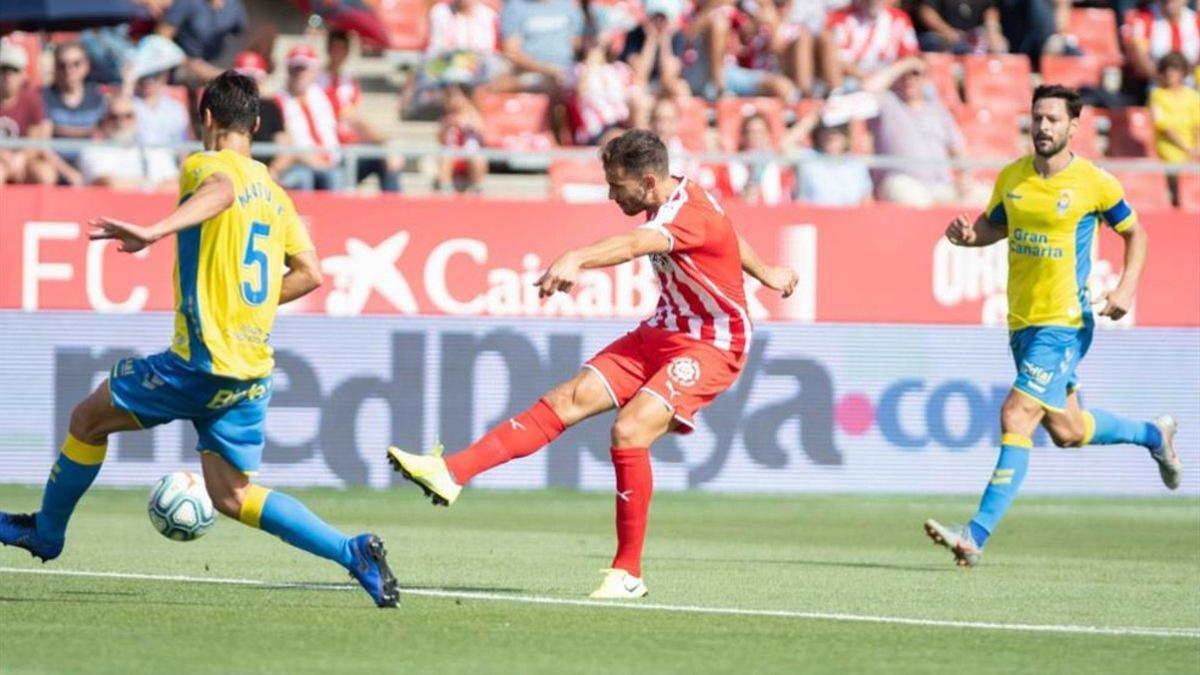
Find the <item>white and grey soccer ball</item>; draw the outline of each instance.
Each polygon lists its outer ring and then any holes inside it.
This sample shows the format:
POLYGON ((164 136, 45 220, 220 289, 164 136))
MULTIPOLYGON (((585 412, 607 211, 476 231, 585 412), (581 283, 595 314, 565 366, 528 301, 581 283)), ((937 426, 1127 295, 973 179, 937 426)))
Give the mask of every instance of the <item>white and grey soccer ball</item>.
POLYGON ((151 491, 148 504, 148 515, 154 528, 165 537, 177 541, 191 541, 205 534, 213 526, 215 517, 214 508, 201 476, 189 471, 178 471, 163 476, 151 491))

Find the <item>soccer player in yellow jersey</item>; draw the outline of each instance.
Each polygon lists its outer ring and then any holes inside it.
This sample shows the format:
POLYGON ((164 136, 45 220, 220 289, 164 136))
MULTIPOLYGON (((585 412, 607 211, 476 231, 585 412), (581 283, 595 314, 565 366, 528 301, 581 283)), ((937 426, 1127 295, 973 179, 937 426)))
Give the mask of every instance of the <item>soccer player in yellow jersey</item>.
POLYGON ((258 124, 258 90, 253 80, 229 70, 208 85, 200 103, 205 151, 188 156, 181 173, 179 206, 166 218, 146 227, 103 217, 93 221, 92 239, 117 239, 123 252, 133 253, 174 234, 177 257, 174 275, 176 302, 175 335, 169 350, 145 358, 120 360, 113 368, 108 379, 72 410, 67 438, 50 473, 39 512, 31 514, 0 514, 0 542, 21 547, 47 562, 62 552, 68 518, 101 468, 109 434, 153 427, 178 419, 190 420, 196 430, 205 484, 217 511, 275 535, 295 547, 342 564, 381 607, 397 605, 398 591, 382 542, 373 533, 350 537, 323 522, 296 499, 250 482, 262 459, 266 408, 272 392, 273 351, 269 341, 278 306, 306 295, 322 283, 313 245, 288 196, 270 177, 265 166, 249 158, 251 138, 258 124))
POLYGON ((987 210, 973 221, 961 215, 946 228, 947 240, 958 246, 987 246, 1007 238, 1009 270, 1008 287, 1010 345, 1018 374, 1001 411, 1002 440, 999 460, 976 513, 967 526, 946 526, 932 519, 925 522, 927 535, 952 551, 959 566, 976 565, 984 546, 1015 497, 1028 468, 1032 434, 1040 422, 1057 447, 1079 447, 1091 444, 1133 444, 1148 448, 1168 489, 1178 488, 1181 468, 1174 444, 1177 422, 1167 414, 1151 422, 1129 420, 1100 409, 1082 409, 1077 395, 1077 366, 1089 349, 1094 325, 1088 285, 1093 241, 1101 220, 1125 241, 1124 269, 1117 287, 1105 295, 1100 315, 1117 320, 1129 312, 1146 258, 1148 238, 1116 178, 1067 148, 1077 130, 1082 104, 1077 91, 1057 85, 1039 86, 1033 96, 1031 135, 1035 152, 1005 167, 998 178, 987 210))

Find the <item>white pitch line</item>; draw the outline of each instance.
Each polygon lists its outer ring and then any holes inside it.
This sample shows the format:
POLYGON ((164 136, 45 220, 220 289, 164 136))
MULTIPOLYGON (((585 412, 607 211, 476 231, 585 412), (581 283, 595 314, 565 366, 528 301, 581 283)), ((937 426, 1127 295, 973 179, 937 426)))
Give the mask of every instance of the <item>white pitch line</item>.
MULTIPOLYGON (((944 620, 855 614, 787 610, 777 610, 588 600, 542 596, 434 589, 402 588, 401 594, 413 596, 597 608, 615 608, 645 611, 850 622, 999 631, 1135 637, 1153 637, 1200 638, 1200 628, 1110 627, 1062 624, 1029 624, 944 620)), ((331 583, 275 582, 250 579, 70 570, 0 567, 0 573, 196 583, 258 587, 348 591, 358 589, 356 585, 331 583)))

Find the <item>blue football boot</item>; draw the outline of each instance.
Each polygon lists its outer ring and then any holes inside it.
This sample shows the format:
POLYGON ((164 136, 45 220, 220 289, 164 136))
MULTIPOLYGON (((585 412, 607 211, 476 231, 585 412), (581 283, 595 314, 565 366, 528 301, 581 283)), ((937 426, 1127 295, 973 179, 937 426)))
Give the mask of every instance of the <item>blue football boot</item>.
POLYGON ((369 594, 378 607, 397 607, 399 600, 398 584, 386 561, 386 551, 380 538, 372 533, 358 535, 350 540, 350 546, 353 557, 349 572, 369 594))
POLYGON ((62 540, 50 540, 39 535, 37 531, 36 520, 36 514, 11 514, 0 511, 0 544, 19 547, 29 551, 31 555, 41 559, 43 563, 56 558, 60 555, 64 545, 62 540))

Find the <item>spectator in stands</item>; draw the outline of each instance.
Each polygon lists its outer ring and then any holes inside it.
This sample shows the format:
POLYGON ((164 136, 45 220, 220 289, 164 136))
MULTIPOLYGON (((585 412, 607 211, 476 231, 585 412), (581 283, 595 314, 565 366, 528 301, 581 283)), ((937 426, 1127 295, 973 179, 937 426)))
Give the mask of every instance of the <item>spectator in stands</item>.
MULTIPOLYGON (((444 93, 444 113, 440 122, 439 139, 443 147, 478 151, 482 146, 482 134, 483 122, 480 114, 473 104, 469 95, 458 85, 448 85, 444 93)), ((444 157, 440 160, 438 174, 433 187, 437 192, 464 191, 476 193, 482 190, 482 182, 488 171, 487 161, 484 157, 470 156, 465 158, 444 157)))
MULTIPOLYGON (((641 87, 635 87, 635 71, 626 63, 619 60, 613 32, 586 38, 587 47, 583 61, 576 65, 574 79, 576 83, 575 94, 575 105, 578 116, 578 124, 575 133, 575 142, 581 145, 595 145, 610 129, 622 127, 630 118, 632 109, 650 110, 650 103, 641 87)), ((643 111, 638 117, 644 120, 649 114, 643 111)))
MULTIPOLYGON (((682 61, 686 48, 686 40, 680 29, 680 16, 681 6, 679 0, 645 0, 645 19, 625 35, 621 59, 633 69, 634 78, 649 96, 676 97, 690 96, 690 87, 681 77, 682 61)), ((634 109, 631 113, 631 127, 646 128, 650 120, 645 116, 649 110, 634 109)))
POLYGON ((148 148, 137 143, 138 125, 136 111, 132 100, 123 96, 115 96, 110 102, 99 129, 100 139, 113 142, 120 145, 91 145, 83 151, 80 158, 80 166, 86 183, 121 190, 164 190, 173 188, 178 180, 177 159, 169 150, 158 148, 148 148))
POLYGON ((686 158, 687 152, 678 132, 679 126, 679 109, 673 100, 664 98, 657 101, 652 111, 650 125, 651 130, 662 140, 668 151, 669 165, 669 172, 673 175, 687 174, 690 169, 694 169, 694 162, 686 158))
MULTIPOLYGON (((738 11, 730 11, 731 7, 721 0, 711 0, 704 4, 685 30, 691 45, 690 53, 686 54, 683 74, 693 93, 710 100, 730 95, 741 97, 758 96, 776 96, 788 101, 796 100, 796 91, 790 80, 770 71, 748 67, 743 64, 763 65, 753 54, 741 63, 731 52, 740 51, 732 44, 742 36, 735 28, 735 19, 741 25, 747 26, 747 34, 760 35, 759 25, 769 33, 773 20, 773 7, 769 11, 756 2, 742 2, 738 11)), ((740 45, 749 48, 753 51, 755 45, 740 45)))
MULTIPOLYGON (((107 108, 106 98, 97 85, 86 81, 89 70, 89 61, 82 47, 77 42, 67 42, 59 45, 54 51, 54 71, 52 83, 43 89, 43 100, 47 114, 52 124, 54 137, 61 138, 86 139, 95 135, 99 122, 107 108)), ((63 153, 70 159, 76 157, 78 153, 63 153)))
MULTIPOLYGON (((27 84, 28 55, 22 47, 8 40, 0 39, 0 138, 45 138, 50 136, 50 123, 45 115, 42 97, 37 90, 27 84)), ((57 181, 58 173, 53 164, 45 155, 45 151, 0 149, 0 185, 7 183, 31 183, 52 184, 57 181)))
POLYGON ((849 6, 830 15, 828 29, 840 63, 840 75, 844 80, 832 84, 833 88, 855 89, 869 75, 919 51, 916 34, 908 15, 893 6, 893 0, 856 0, 849 6))
POLYGON ((840 66, 834 45, 826 29, 828 14, 834 3, 827 0, 774 0, 781 22, 771 45, 772 53, 781 66, 783 73, 792 80, 801 97, 806 98, 815 96, 831 88, 830 82, 840 82, 840 66))
POLYGON ((983 53, 1008 53, 1009 44, 1002 31, 1000 14, 996 0, 919 0, 916 10, 916 15, 921 31, 917 36, 921 51, 948 52, 956 54, 983 53))
POLYGON ((966 156, 964 139, 954 118, 936 96, 929 96, 924 61, 917 57, 908 57, 876 73, 863 83, 864 90, 879 93, 879 115, 872 122, 876 154, 915 161, 903 168, 890 168, 879 172, 876 181, 879 194, 883 200, 919 207, 956 203, 973 204, 981 203, 988 198, 986 189, 974 183, 962 172, 956 180, 954 173, 947 165, 949 160, 966 156))
POLYGON ((308 190, 314 189, 335 190, 342 188, 341 153, 337 130, 337 118, 329 99, 317 82, 320 63, 315 50, 305 44, 290 49, 287 55, 287 76, 285 89, 275 96, 282 114, 284 129, 292 144, 304 150, 295 156, 295 162, 280 173, 280 183, 286 188, 308 190))
POLYGON ((482 0, 452 0, 434 4, 429 13, 429 40, 419 71, 419 87, 425 90, 437 90, 445 84, 458 84, 473 87, 479 87, 505 75, 507 68, 499 55, 498 14, 482 0))
POLYGON ((1180 52, 1170 52, 1159 61, 1159 86, 1151 91, 1149 104, 1156 131, 1155 147, 1158 156, 1166 162, 1200 161, 1200 91, 1187 86, 1185 80, 1188 74, 1188 62, 1180 52))
POLYGON ((1185 0, 1156 0, 1146 8, 1134 13, 1122 28, 1125 51, 1132 77, 1135 82, 1135 94, 1142 94, 1147 84, 1156 78, 1158 61, 1174 50, 1180 52, 1191 69, 1200 64, 1200 22, 1197 12, 1187 7, 1185 0))
POLYGON ((137 133, 139 142, 154 145, 176 144, 184 142, 190 138, 190 118, 185 104, 173 97, 168 88, 168 70, 145 74, 137 80, 133 105, 137 115, 137 133))
MULTIPOLYGON (((327 72, 321 75, 319 83, 329 100, 337 120, 337 134, 340 144, 354 144, 385 145, 388 138, 362 115, 360 107, 361 91, 354 77, 345 73, 345 64, 350 54, 350 35, 346 31, 330 31, 327 38, 327 51, 328 59, 327 72)), ((403 167, 403 156, 391 155, 386 157, 360 158, 357 163, 357 183, 372 175, 378 175, 380 190, 397 193, 400 189, 400 172, 403 167)))
POLYGON ((787 168, 777 160, 778 149, 773 142, 767 118, 761 112, 754 112, 742 119, 739 143, 739 150, 744 153, 751 153, 758 156, 745 162, 733 162, 728 166, 730 185, 733 192, 743 200, 776 206, 791 196, 785 185, 790 179, 787 168))
POLYGON ((181 47, 187 56, 182 67, 184 79, 197 83, 205 83, 219 75, 223 68, 217 65, 227 50, 229 40, 232 36, 242 34, 247 29, 247 19, 242 0, 173 0, 157 26, 157 33, 173 40, 181 47))
POLYGON ((575 61, 575 53, 579 49, 584 27, 584 15, 574 0, 508 0, 503 6, 500 17, 503 54, 513 66, 516 81, 512 85, 522 90, 558 94, 567 86, 575 61))
POLYGON ((854 206, 870 201, 873 187, 869 171, 865 163, 849 155, 851 145, 849 124, 844 120, 827 120, 823 118, 824 109, 818 106, 799 119, 789 132, 789 141, 784 145, 798 145, 801 159, 797 166, 795 200, 822 206, 854 206))
POLYGON ((1003 33, 1009 44, 1011 53, 1027 55, 1035 64, 1042 54, 1081 55, 1077 38, 1069 33, 1069 23, 1073 0, 996 0, 1003 33))

